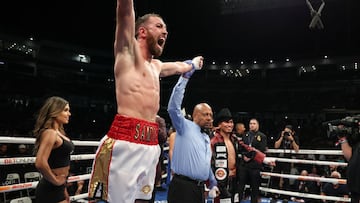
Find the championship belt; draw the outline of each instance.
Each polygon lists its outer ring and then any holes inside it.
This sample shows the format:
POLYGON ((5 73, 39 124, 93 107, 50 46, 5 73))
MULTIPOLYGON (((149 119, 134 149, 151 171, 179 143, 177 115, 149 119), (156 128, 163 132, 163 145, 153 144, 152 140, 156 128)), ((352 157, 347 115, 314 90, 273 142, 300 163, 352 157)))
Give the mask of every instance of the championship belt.
POLYGON ((228 165, 228 158, 227 149, 225 143, 221 142, 220 143, 216 143, 214 146, 214 157, 213 155, 214 161, 214 173, 215 177, 219 184, 223 183, 227 183, 228 179, 229 172, 228 165))

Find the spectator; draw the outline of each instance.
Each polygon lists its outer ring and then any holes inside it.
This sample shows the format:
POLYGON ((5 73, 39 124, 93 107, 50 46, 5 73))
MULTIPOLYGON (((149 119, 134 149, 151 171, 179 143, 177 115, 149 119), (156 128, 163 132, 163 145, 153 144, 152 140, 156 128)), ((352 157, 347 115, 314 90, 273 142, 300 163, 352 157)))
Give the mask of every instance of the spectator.
POLYGON ((23 157, 30 156, 30 153, 28 151, 28 146, 24 145, 25 144, 21 144, 18 146, 18 150, 15 156, 18 157, 23 157))
MULTIPOLYGON (((295 163, 291 163, 290 174, 291 175, 298 175, 300 174, 298 169, 295 165, 295 163)), ((289 186, 291 190, 294 190, 295 179, 289 179, 289 186)))
MULTIPOLYGON (((331 196, 335 196, 340 197, 349 198, 349 191, 346 184, 332 183, 325 183, 323 186, 321 193, 321 195, 331 196)), ((341 174, 338 172, 337 171, 333 171, 331 174, 330 178, 340 179, 341 178, 341 174)), ((330 202, 335 203, 335 201, 322 200, 324 201, 322 202, 330 202)), ((336 203, 339 203, 343 201, 341 201, 336 201, 336 203)))
MULTIPOLYGON (((317 183, 316 181, 312 181, 306 180, 300 178, 295 181, 295 192, 306 193, 315 194, 319 194, 319 192, 317 188, 317 183)), ((315 202, 317 201, 309 198, 290 198, 294 201, 299 202, 315 202)), ((304 170, 301 171, 300 175, 303 176, 309 176, 308 171, 304 169, 304 170)))
POLYGON ((246 129, 245 124, 241 122, 237 122, 235 125, 235 132, 236 136, 241 137, 244 135, 245 135, 246 129))
MULTIPOLYGON (((4 183, 6 178, 6 174, 8 173, 8 166, 4 165, 0 165, 0 172, 1 170, 0 177, 0 184, 3 184, 4 183)), ((0 158, 4 158, 9 157, 8 152, 8 144, 0 144, 0 158)))
POLYGON ((0 157, 2 158, 9 157, 8 150, 8 144, 0 144, 0 157))

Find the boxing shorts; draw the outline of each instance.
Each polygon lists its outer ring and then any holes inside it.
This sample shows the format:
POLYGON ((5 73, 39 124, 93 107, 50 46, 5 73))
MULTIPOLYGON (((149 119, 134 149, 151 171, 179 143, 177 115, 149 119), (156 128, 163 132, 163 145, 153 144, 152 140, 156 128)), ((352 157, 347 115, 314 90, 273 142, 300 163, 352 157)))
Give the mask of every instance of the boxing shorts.
POLYGON ((151 199, 155 179, 156 167, 160 154, 160 148, 158 144, 158 124, 117 114, 108 133, 101 139, 93 164, 92 172, 89 184, 89 199, 100 200, 111 203, 126 203, 133 202, 137 199, 142 199, 147 200, 151 199))

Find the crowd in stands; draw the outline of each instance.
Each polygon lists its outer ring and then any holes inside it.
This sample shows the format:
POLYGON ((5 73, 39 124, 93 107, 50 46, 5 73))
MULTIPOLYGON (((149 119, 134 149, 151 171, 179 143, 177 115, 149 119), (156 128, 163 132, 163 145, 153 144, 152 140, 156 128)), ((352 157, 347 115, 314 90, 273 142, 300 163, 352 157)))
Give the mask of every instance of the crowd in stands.
MULTIPOLYGON (((345 185, 337 185, 330 183, 325 183, 310 181, 302 181, 291 179, 279 181, 280 178, 272 177, 270 181, 269 187, 298 192, 303 192, 315 194, 339 196, 344 197, 348 197, 348 191, 345 185), (284 182, 288 185, 285 187, 284 182)), ((289 165, 289 174, 297 175, 310 176, 333 178, 341 178, 346 179, 346 167, 313 165, 297 164, 293 163, 289 165)), ((33 156, 33 145, 29 144, 18 144, 2 143, 0 146, 0 158, 33 156)), ((33 164, 15 164, 10 167, 5 165, 0 165, 1 170, 0 179, 2 185, 6 185, 6 175, 10 173, 20 173, 20 182, 25 182, 24 175, 27 172, 36 171, 36 170, 33 164)), ((293 153, 290 158, 314 160, 345 162, 344 158, 342 156, 334 155, 306 155, 293 153)), ((72 161, 71 170, 71 175, 89 174, 91 170, 91 166, 92 160, 78 160, 72 161)), ((70 196, 88 192, 87 191, 87 180, 70 183, 67 184, 70 196)), ((322 200, 318 200, 271 194, 267 194, 271 197, 276 198, 288 199, 292 201, 303 202, 319 202, 322 200)), ((94 148, 80 146, 75 148, 76 150, 74 154, 94 154, 94 148)), ((276 140, 276 132, 272 133, 267 133, 268 137, 268 147, 269 149, 273 148, 276 140)), ((298 137, 300 144, 300 149, 312 148, 306 145, 310 142, 303 140, 303 136, 298 133, 298 137)), ((320 148, 335 149, 331 141, 325 141, 320 145, 320 148)), ((166 163, 162 163, 161 167, 162 171, 161 174, 169 173, 166 163)), ((168 121, 167 124, 168 133, 173 132, 171 124, 168 121)), ((167 183, 170 179, 169 178, 162 180, 162 183, 167 183)), ((159 190, 163 190, 160 183, 156 186, 159 190)), ((164 150, 166 160, 168 157, 167 150, 164 150)), ((169 140, 163 145, 165 146, 169 146, 169 140)), ((271 156, 282 156, 278 154, 271 154, 271 156)), ((265 132, 270 132, 263 127, 265 132)), ((243 198, 248 198, 245 194, 243 198)))

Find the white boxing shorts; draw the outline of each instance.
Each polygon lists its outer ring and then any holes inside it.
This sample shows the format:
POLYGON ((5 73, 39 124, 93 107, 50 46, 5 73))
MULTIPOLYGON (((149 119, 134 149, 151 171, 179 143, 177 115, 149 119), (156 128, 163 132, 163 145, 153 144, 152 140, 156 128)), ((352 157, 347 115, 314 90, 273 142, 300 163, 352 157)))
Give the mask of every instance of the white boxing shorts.
POLYGON ((93 200, 100 200, 111 203, 133 203, 136 199, 151 200, 155 180, 156 166, 159 160, 160 152, 160 148, 158 144, 158 124, 146 121, 128 117, 117 114, 108 133, 101 139, 100 144, 96 152, 89 184, 89 198, 93 200))

